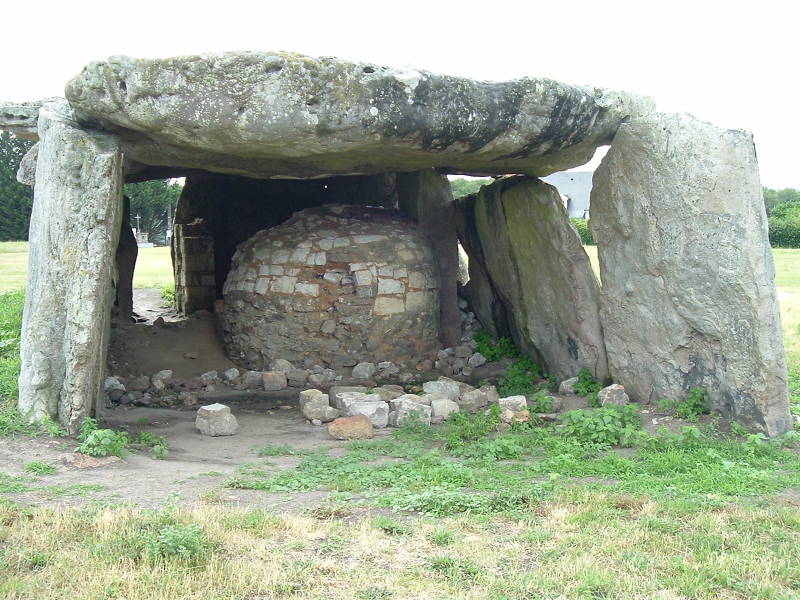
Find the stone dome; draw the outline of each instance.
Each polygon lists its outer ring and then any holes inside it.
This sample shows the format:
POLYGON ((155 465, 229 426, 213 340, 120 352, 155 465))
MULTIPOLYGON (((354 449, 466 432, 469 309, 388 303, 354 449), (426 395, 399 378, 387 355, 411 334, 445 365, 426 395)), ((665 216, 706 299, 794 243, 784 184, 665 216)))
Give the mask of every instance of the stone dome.
POLYGON ((299 211, 281 225, 257 233, 237 248, 223 291, 224 301, 218 312, 227 350, 232 359, 254 370, 265 370, 274 359, 283 358, 307 367, 315 364, 336 369, 363 361, 391 361, 410 368, 422 358, 434 354, 439 346, 438 333, 439 308, 437 268, 429 242, 413 222, 385 209, 343 205, 328 205, 299 211))

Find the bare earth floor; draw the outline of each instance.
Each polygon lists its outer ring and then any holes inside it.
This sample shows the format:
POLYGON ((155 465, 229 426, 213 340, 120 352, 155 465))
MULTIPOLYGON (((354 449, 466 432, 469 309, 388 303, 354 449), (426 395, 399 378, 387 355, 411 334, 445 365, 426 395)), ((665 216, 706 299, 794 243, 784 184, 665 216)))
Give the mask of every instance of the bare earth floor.
MULTIPOLYGON (((132 433, 146 430, 166 438, 169 445, 169 457, 165 460, 155 460, 148 455, 130 454, 125 460, 94 468, 82 469, 66 464, 77 444, 74 439, 18 439, 0 438, 0 463, 10 475, 23 474, 24 465, 37 460, 57 465, 57 472, 45 478, 48 489, 4 496, 22 503, 34 505, 80 505, 88 501, 131 502, 147 507, 159 507, 173 495, 181 503, 202 500, 209 490, 219 490, 221 482, 232 474, 238 465, 258 460, 255 449, 269 444, 288 445, 298 449, 339 448, 347 443, 330 439, 325 428, 309 425, 297 408, 281 409, 272 401, 273 410, 258 409, 230 402, 241 428, 235 436, 213 438, 200 435, 194 427, 195 412, 140 407, 116 409, 105 414, 102 425, 116 429, 126 428, 132 433), (99 490, 73 495, 53 495, 52 486, 72 486, 76 484, 103 486, 99 490)), ((223 489, 221 499, 227 503, 249 507, 266 507, 290 513, 314 504, 326 496, 327 491, 296 494, 278 494, 259 491, 223 489)), ((275 468, 294 468, 300 459, 292 456, 270 457, 275 468)))

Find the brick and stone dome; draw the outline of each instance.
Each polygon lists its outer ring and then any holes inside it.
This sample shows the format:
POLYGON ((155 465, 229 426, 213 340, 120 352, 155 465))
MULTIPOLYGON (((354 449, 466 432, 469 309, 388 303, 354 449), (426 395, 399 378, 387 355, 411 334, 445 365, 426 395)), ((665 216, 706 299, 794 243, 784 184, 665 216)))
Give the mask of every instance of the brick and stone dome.
POLYGON ((360 206, 329 205, 300 211, 281 225, 259 232, 237 248, 224 288, 224 303, 219 312, 225 343, 232 359, 252 369, 267 369, 272 360, 283 358, 299 364, 317 364, 335 369, 362 361, 390 361, 411 366, 438 349, 438 273, 429 242, 413 223, 391 211, 360 206))

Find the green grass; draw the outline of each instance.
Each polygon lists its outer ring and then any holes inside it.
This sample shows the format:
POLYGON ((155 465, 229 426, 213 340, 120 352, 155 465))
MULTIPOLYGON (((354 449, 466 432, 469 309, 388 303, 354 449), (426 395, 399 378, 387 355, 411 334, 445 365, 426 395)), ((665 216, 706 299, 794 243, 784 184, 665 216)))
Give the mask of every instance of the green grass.
MULTIPOLYGON (((161 288, 173 282, 173 273, 169 247, 139 248, 134 278, 134 288, 161 288)), ((28 247, 28 242, 0 242, 0 293, 21 289, 25 287, 27 277, 28 247)))

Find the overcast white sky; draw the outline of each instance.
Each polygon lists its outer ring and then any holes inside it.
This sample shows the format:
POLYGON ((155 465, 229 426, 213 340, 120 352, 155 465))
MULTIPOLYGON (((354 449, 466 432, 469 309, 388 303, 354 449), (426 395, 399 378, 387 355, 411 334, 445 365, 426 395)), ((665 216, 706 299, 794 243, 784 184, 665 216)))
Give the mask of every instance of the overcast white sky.
POLYGON ((13 14, 6 8, 0 43, 0 100, 23 100, 63 94, 64 83, 89 62, 117 54, 152 57, 227 50, 288 50, 313 55, 325 55, 494 80, 540 75, 569 82, 623 89, 652 96, 661 110, 690 112, 723 127, 748 129, 754 132, 764 186, 800 188, 796 147, 800 136, 800 83, 798 73, 798 3, 792 0, 657 2, 555 0, 511 2, 503 0, 446 2, 410 0, 403 1, 247 2, 232 0, 210 3, 163 0, 131 2, 64 0, 60 2, 13 3, 13 14))

